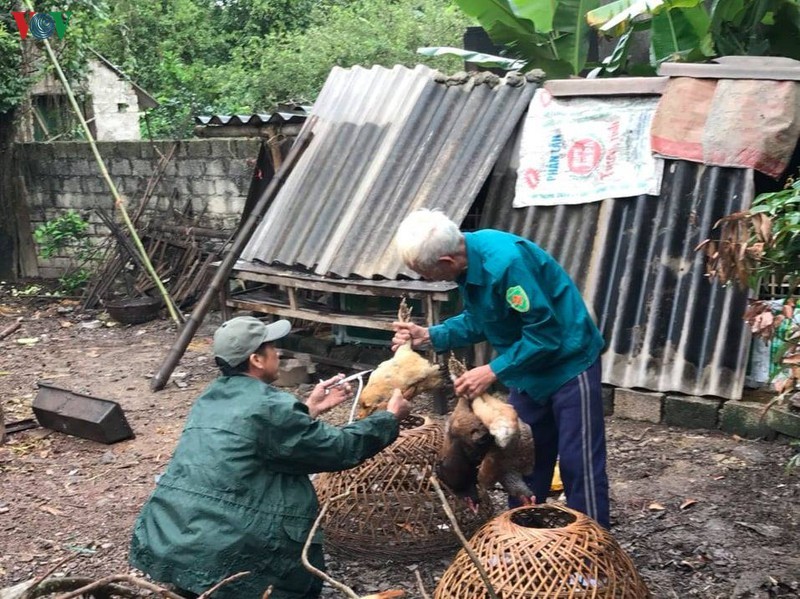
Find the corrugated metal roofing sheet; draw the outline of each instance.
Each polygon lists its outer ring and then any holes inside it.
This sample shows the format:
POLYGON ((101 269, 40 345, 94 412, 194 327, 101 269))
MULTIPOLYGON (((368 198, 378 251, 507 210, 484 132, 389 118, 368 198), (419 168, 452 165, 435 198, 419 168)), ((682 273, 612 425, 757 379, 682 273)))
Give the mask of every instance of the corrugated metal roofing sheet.
POLYGON ((536 85, 515 74, 502 79, 488 75, 446 80, 424 65, 411 69, 399 66, 390 70, 383 67, 342 69, 334 67, 311 112, 318 117, 312 142, 289 176, 243 253, 242 259, 304 268, 326 276, 396 279, 401 274, 415 276, 401 264, 391 244, 396 227, 405 215, 419 207, 440 208, 458 223, 463 220, 535 91, 536 85))
POLYGON ((603 356, 603 382, 614 386, 734 398, 741 398, 750 337, 742 320, 748 296, 736 287, 723 288, 705 278, 704 257, 694 248, 711 233, 712 227, 720 217, 749 207, 754 195, 753 171, 709 166, 679 161, 668 161, 660 197, 645 196, 572 206, 512 208, 518 154, 516 138, 511 141, 497 163, 479 226, 510 231, 535 241, 561 263, 575 281, 595 315, 608 346, 603 356))
POLYGON ((237 115, 220 115, 196 116, 195 119, 197 125, 216 126, 253 125, 259 125, 293 123, 298 123, 302 122, 307 118, 307 114, 303 112, 279 112, 267 114, 237 115))
POLYGON ((723 289, 705 279, 703 257, 693 249, 708 236, 719 217, 748 207, 754 194, 753 172, 677 161, 668 162, 660 197, 623 198, 582 205, 512 209, 521 117, 535 90, 535 84, 509 85, 441 84, 426 67, 396 69, 334 69, 313 111, 320 116, 312 143, 289 178, 245 250, 243 259, 306 268, 323 275, 397 278, 400 274, 416 276, 402 268, 390 245, 397 223, 416 207, 439 207, 460 224, 492 172, 484 203, 479 226, 508 230, 533 240, 553 255, 573 277, 594 313, 608 345, 603 364, 603 383, 624 387, 740 398, 750 337, 741 320, 747 295, 736 288, 723 289))

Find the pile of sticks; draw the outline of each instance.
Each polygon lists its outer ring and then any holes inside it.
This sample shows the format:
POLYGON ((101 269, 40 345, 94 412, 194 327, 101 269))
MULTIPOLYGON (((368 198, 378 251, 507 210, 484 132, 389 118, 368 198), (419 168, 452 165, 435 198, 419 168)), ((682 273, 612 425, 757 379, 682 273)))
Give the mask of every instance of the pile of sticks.
MULTIPOLYGON (((162 156, 132 219, 149 259, 173 301, 178 307, 185 308, 194 302, 213 275, 212 263, 219 260, 230 238, 229 233, 197 226, 204 214, 205 209, 198 215, 193 215, 191 202, 187 201, 182 211, 176 208, 177 193, 172 193, 166 213, 172 224, 151 221, 146 223, 142 216, 175 151, 174 145, 170 152, 162 156)), ((116 223, 112 215, 97 206, 95 212, 111 233, 99 266, 90 280, 83 297, 83 307, 89 309, 122 293, 129 298, 157 295, 156 284, 146 271, 129 233, 116 223)))

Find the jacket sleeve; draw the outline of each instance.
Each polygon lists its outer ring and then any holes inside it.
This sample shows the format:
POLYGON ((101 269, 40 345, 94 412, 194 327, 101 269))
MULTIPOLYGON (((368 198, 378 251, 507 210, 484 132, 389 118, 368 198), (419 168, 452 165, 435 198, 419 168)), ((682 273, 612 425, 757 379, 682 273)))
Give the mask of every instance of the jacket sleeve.
POLYGON ((485 337, 483 333, 478 327, 469 311, 465 310, 459 315, 449 318, 441 324, 430 327, 429 332, 431 343, 435 352, 443 352, 452 349, 466 346, 483 341, 485 337))
POLYGON ((519 286, 524 292, 529 304, 527 311, 517 311, 517 315, 521 320, 521 337, 503 353, 490 362, 491 369, 501 381, 506 377, 528 370, 547 367, 558 354, 563 338, 563 327, 570 323, 560 323, 547 296, 530 272, 521 262, 515 261, 510 265, 495 291, 499 295, 497 302, 502 302, 507 310, 513 310, 507 303, 506 290, 512 287, 519 286))
POLYGON ((334 426, 318 419, 311 418, 304 403, 294 400, 273 403, 267 413, 258 417, 266 419, 260 423, 264 432, 259 439, 259 449, 269 469, 279 472, 312 474, 310 473, 344 470, 354 467, 373 456, 393 442, 399 434, 399 423, 392 413, 382 411, 341 427, 334 426))

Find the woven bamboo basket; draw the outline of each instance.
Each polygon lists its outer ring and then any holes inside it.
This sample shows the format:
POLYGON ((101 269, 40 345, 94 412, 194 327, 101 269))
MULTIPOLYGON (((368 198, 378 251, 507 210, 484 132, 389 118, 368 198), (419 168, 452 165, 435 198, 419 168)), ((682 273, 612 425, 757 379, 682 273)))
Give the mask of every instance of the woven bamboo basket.
MULTIPOLYGON (((331 504, 322 522, 327 550, 340 555, 370 561, 416 562, 423 559, 451 555, 459 543, 430 479, 444 439, 444 423, 415 417, 412 427, 403 429, 395 442, 379 454, 357 467, 346 471, 320 474, 313 481, 321 504, 328 499, 350 491, 350 495, 331 504)), ((492 516, 491 500, 485 490, 480 490, 479 512, 474 513, 448 493, 448 500, 464 533, 471 535, 492 516)))
MULTIPOLYGON (((549 598, 590 598, 645 599, 650 597, 649 591, 629 558, 608 531, 583 514, 560 505, 548 504, 513 509, 503 513, 490 521, 473 536, 470 542, 499 599, 549 598)), ((462 548, 441 579, 436 589, 434 599, 484 599, 488 596, 484 582, 470 557, 462 548)))

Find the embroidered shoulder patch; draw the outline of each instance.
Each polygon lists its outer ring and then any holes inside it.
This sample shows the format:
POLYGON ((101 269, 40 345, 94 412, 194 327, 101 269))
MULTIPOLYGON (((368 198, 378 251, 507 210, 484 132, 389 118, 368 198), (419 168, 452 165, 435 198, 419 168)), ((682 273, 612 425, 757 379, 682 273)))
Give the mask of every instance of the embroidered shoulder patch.
POLYGON ((522 312, 527 312, 530 308, 530 304, 529 299, 523 288, 520 286, 515 286, 507 289, 506 294, 506 299, 512 309, 522 312))

